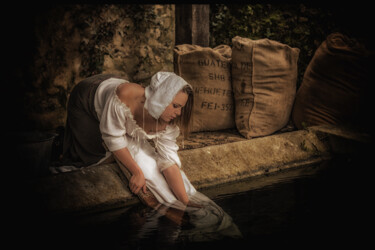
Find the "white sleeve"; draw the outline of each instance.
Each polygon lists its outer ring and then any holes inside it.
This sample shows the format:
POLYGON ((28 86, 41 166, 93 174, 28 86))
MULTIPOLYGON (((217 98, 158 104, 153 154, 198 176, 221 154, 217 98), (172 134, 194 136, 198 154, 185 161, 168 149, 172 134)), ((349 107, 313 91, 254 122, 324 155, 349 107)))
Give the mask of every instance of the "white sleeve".
POLYGON ((178 126, 167 126, 166 131, 162 133, 159 138, 153 140, 155 144, 156 151, 158 155, 157 160, 156 158, 158 168, 162 172, 167 168, 175 164, 181 169, 181 162, 177 152, 179 148, 176 142, 179 135, 180 131, 178 126))
POLYGON ((126 114, 124 104, 123 106, 121 102, 116 96, 115 92, 108 100, 105 104, 103 109, 100 121, 100 129, 104 142, 108 148, 112 152, 118 150, 122 148, 127 147, 128 143, 126 136, 126 129, 125 125, 126 121, 126 114))

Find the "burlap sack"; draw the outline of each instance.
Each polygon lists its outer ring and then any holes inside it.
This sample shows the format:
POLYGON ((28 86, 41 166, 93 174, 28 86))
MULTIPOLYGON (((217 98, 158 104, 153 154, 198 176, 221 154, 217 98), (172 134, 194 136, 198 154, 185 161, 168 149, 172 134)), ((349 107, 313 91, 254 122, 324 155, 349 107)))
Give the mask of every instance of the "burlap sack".
POLYGON ((231 53, 231 48, 225 44, 214 48, 202 47, 195 45, 184 44, 182 45, 177 45, 174 50, 174 71, 192 85, 194 90, 194 99, 192 132, 205 131, 213 131, 231 128, 235 128, 234 117, 234 112, 233 95, 231 83, 230 59, 231 53))
POLYGON ((369 116, 369 114, 365 114, 366 102, 369 103, 366 92, 370 82, 370 70, 371 61, 369 57, 369 52, 359 43, 339 33, 334 33, 329 35, 316 51, 306 70, 300 87, 297 93, 292 115, 293 123, 300 129, 309 126, 323 124, 328 124, 360 127, 364 120, 362 115, 369 116))
POLYGON ((282 128, 288 123, 295 96, 297 76, 297 63, 299 55, 299 49, 274 41, 267 39, 253 40, 237 36, 232 39, 233 46, 232 51, 232 80, 235 102, 235 120, 238 131, 247 138, 263 136, 271 134, 282 128))

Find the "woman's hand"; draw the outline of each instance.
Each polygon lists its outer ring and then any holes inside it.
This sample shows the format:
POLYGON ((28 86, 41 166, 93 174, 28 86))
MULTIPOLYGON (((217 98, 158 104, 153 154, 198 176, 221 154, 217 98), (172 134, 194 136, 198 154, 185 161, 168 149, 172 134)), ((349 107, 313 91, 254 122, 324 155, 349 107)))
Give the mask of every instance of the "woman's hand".
POLYGON ((138 194, 141 189, 143 189, 143 191, 146 195, 147 191, 146 182, 142 171, 131 155, 128 149, 127 148, 123 148, 113 152, 116 160, 119 164, 120 168, 128 179, 129 181, 129 187, 131 191, 135 194, 138 194))
POLYGON ((146 183, 143 173, 138 173, 134 175, 133 174, 131 178, 130 179, 129 183, 129 187, 132 193, 133 192, 134 194, 138 194, 138 192, 142 189, 145 194, 147 192, 146 183))

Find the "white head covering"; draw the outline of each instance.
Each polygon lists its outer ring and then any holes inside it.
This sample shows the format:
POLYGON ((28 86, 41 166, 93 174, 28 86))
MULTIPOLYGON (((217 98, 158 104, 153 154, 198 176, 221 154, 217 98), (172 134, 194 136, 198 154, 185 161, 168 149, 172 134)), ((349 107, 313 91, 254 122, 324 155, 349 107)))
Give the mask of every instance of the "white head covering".
POLYGON ((145 88, 145 96, 146 98, 144 106, 152 116, 156 119, 158 119, 168 105, 172 102, 176 95, 185 85, 189 85, 191 87, 184 79, 172 72, 159 72, 152 76, 151 80, 150 85, 145 88))

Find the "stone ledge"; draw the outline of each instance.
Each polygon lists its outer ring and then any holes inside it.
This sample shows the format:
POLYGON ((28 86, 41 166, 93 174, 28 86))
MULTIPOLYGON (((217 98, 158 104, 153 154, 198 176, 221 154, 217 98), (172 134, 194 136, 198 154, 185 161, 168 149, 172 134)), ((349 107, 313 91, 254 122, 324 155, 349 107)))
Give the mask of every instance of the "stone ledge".
MULTIPOLYGON (((258 176, 291 168, 296 168, 319 163, 325 160, 332 158, 333 154, 352 152, 356 147, 350 147, 352 141, 362 141, 363 137, 329 126, 322 126, 264 137, 254 139, 204 147, 179 152, 183 167, 182 168, 194 186, 199 190, 211 188, 222 184, 234 182, 258 176), (341 141, 339 146, 337 138, 346 138, 341 141)), ((130 206, 139 202, 138 198, 129 191, 126 178, 116 163, 102 165, 84 168, 77 171, 49 176, 33 181, 32 189, 36 199, 44 209, 54 214, 69 213, 77 214, 95 212, 130 206)))

